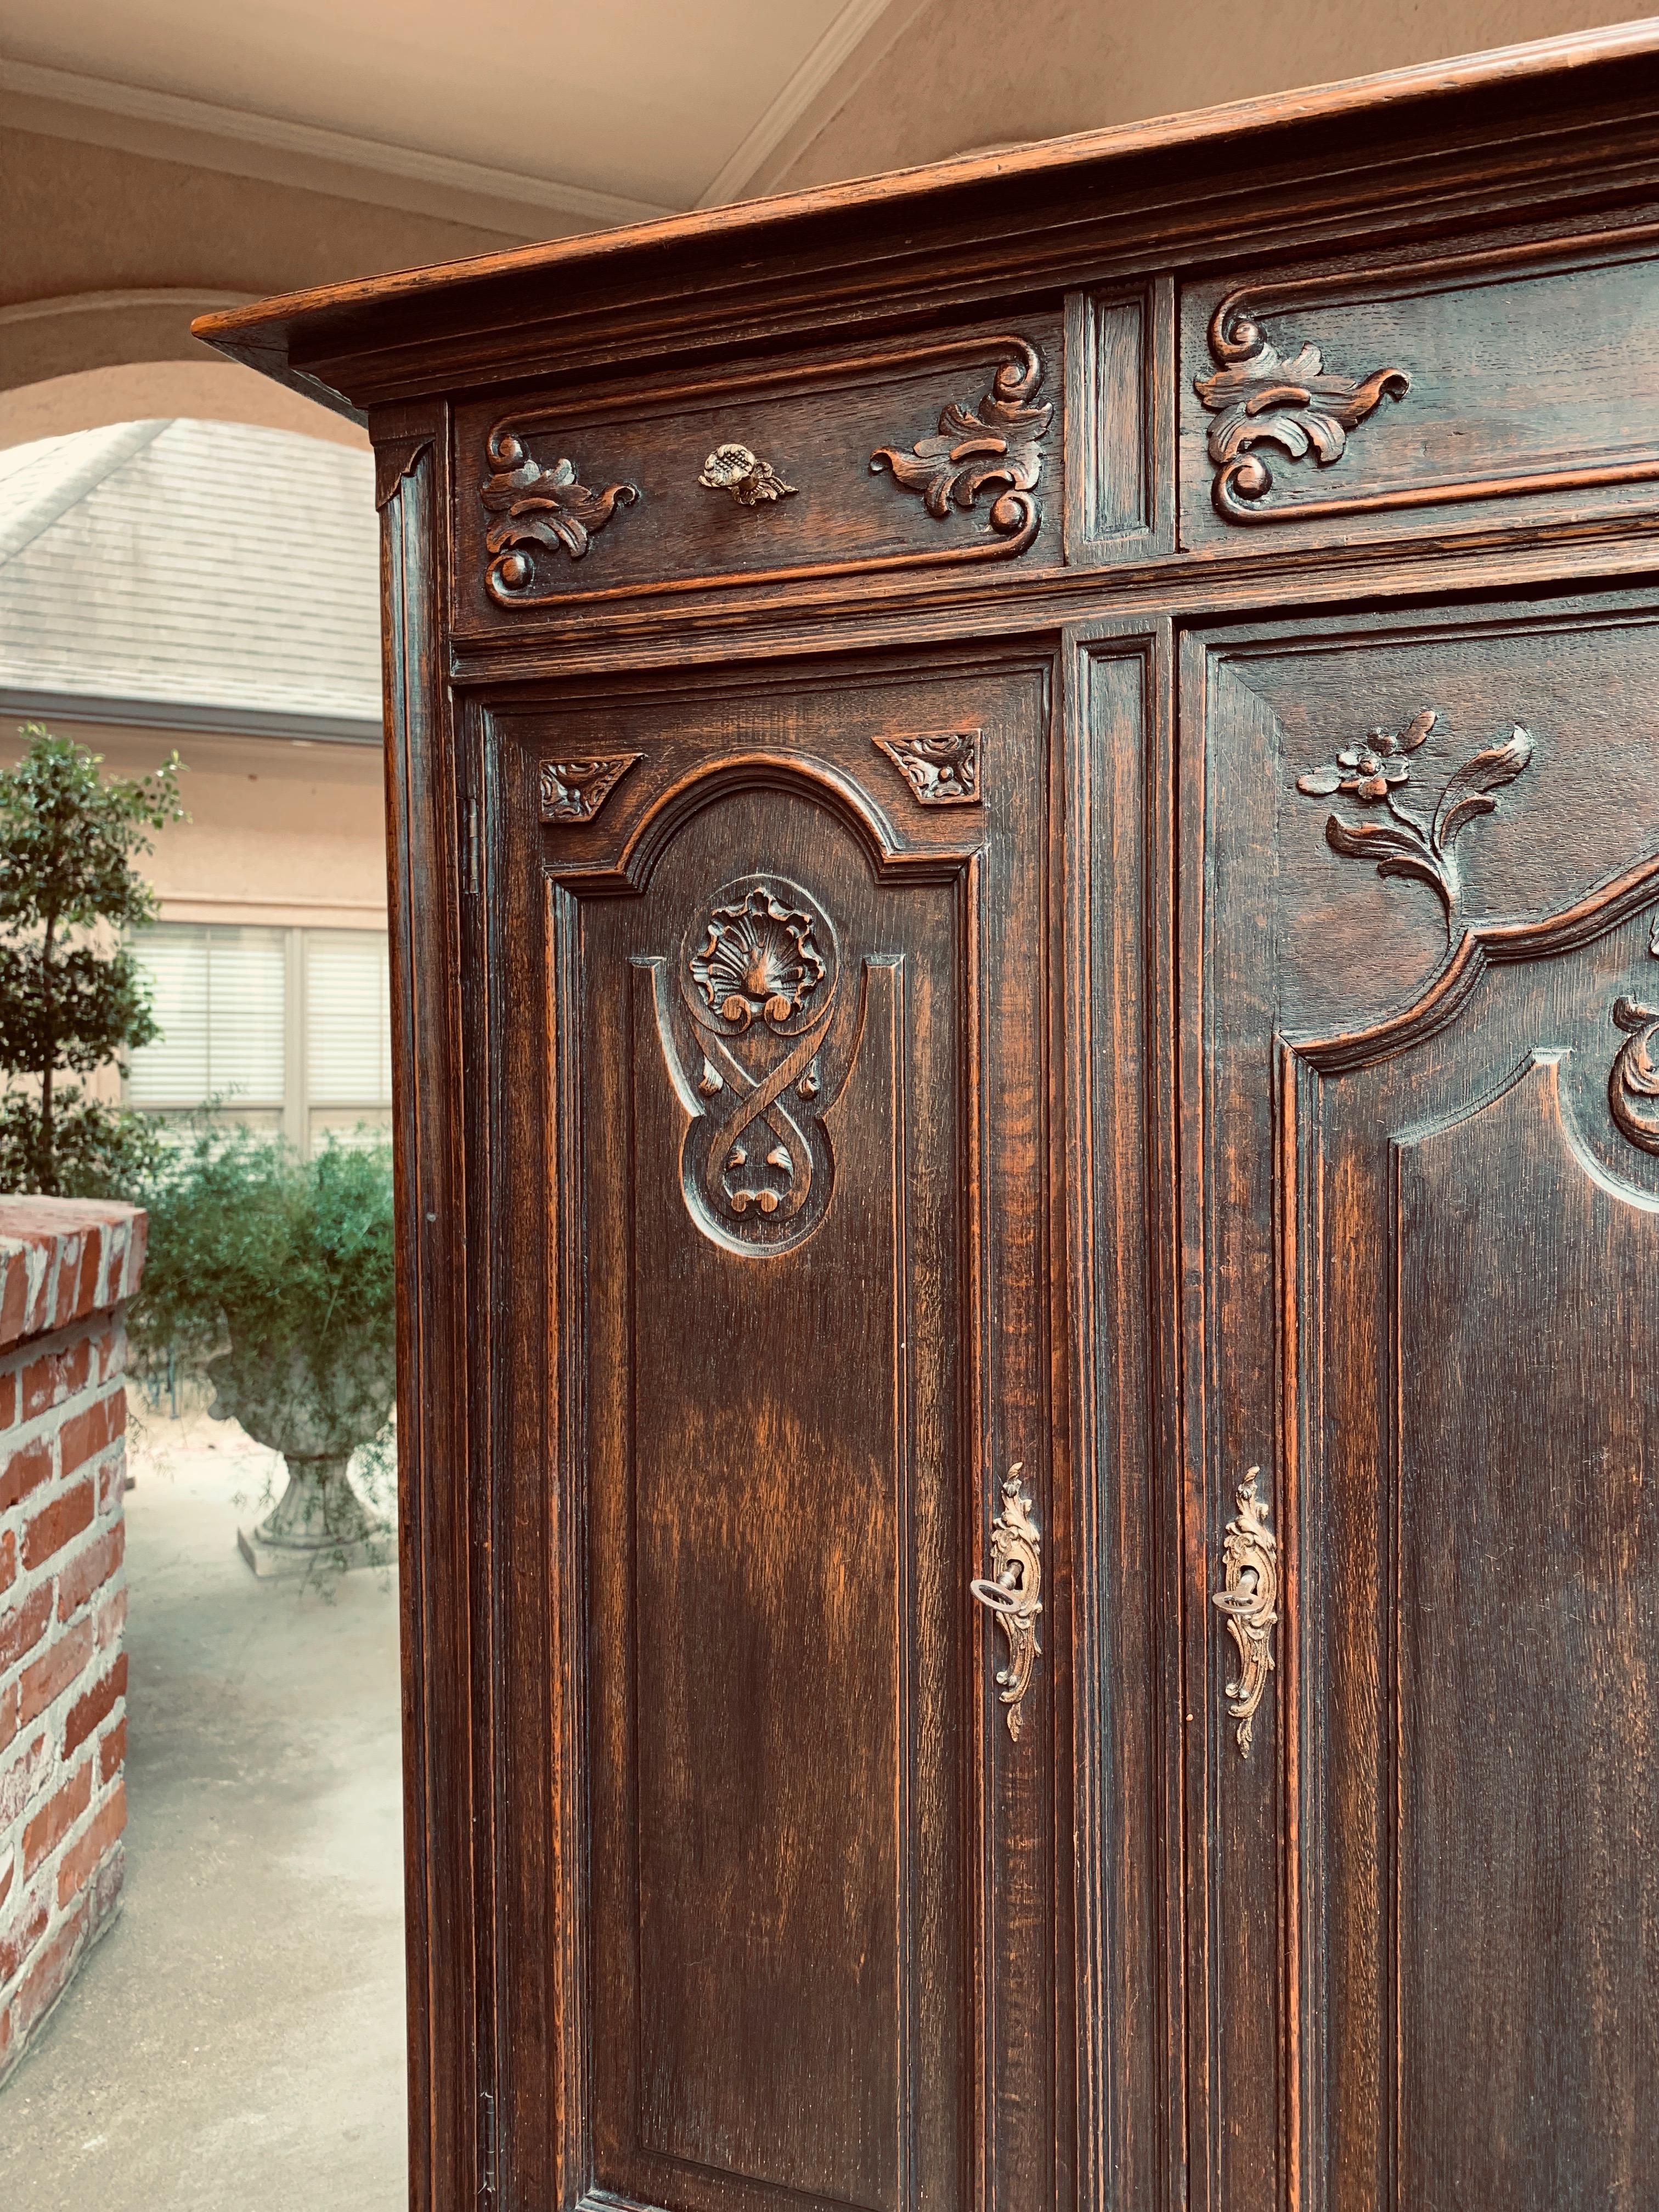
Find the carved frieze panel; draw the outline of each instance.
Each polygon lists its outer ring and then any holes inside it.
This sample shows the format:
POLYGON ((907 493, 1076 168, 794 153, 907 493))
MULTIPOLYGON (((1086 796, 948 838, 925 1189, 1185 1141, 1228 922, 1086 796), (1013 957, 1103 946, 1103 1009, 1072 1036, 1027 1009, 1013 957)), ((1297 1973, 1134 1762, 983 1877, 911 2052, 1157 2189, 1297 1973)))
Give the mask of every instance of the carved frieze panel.
POLYGON ((1531 527, 1581 516, 1637 516, 1650 507, 1659 447, 1650 411, 1632 403, 1659 372, 1659 337, 1650 314, 1659 231, 1651 222, 1437 253, 1424 248, 1384 265, 1328 264, 1261 276, 1222 292, 1206 282, 1185 288, 1182 313, 1181 536, 1193 549, 1266 534, 1302 544, 1339 516, 1356 542, 1433 532, 1531 527))

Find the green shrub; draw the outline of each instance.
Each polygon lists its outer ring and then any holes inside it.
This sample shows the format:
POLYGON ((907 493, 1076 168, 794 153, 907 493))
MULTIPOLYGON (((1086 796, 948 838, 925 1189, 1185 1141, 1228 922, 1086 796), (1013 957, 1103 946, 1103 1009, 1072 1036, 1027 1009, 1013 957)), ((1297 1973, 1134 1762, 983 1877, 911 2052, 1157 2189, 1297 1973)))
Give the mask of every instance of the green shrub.
POLYGON ((395 1317, 392 1176, 390 1146, 329 1146, 307 1161, 277 1139, 239 1127, 212 1127, 199 1119, 137 1194, 150 1213, 149 1243, 142 1294, 131 1317, 139 1348, 153 1354, 172 1352, 187 1372, 200 1374, 227 1339, 304 1352, 315 1364, 325 1363, 331 1346, 370 1340, 392 1346, 395 1317))

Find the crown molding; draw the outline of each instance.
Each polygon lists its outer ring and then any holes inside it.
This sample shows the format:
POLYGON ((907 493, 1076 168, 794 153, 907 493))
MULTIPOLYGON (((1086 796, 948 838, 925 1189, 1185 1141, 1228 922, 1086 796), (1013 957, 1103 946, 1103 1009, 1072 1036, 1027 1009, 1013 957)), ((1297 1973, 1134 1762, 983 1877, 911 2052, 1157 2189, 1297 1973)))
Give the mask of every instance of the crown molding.
POLYGON ((739 198, 769 156, 856 51, 892 4, 892 0, 849 0, 709 184, 696 204, 699 208, 720 207, 739 198))
POLYGON ((147 308, 175 309, 190 317, 210 312, 258 303, 260 294, 185 287, 156 287, 101 290, 58 295, 0 306, 0 329, 76 314, 122 312, 147 308))
MULTIPOLYGON (((314 161, 402 179, 478 198, 556 212, 596 228, 646 221, 676 211, 660 204, 366 138, 326 128, 219 106, 183 96, 12 60, 0 60, 6 93, 85 109, 224 142, 231 148, 246 143, 314 161)), ((872 6, 873 0, 854 0, 854 5, 872 6)))

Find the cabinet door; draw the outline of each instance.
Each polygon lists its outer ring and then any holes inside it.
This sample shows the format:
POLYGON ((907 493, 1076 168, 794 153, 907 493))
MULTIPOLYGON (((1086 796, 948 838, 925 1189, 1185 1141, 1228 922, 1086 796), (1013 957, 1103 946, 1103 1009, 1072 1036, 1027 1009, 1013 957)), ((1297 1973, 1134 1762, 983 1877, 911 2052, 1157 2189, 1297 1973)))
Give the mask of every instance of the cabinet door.
POLYGON ((1049 667, 1014 659, 995 669, 794 670, 495 709, 483 721, 490 1206, 495 1274, 492 1431, 501 1701, 495 1927, 502 2201, 527 2207, 599 2200, 695 2212, 1048 2206, 1060 2200, 1058 2045, 1069 2039, 1056 1875, 1054 1736, 1066 1692, 1065 1465, 1053 1439, 1048 1204, 1049 667))
POLYGON ((1186 1198, 1190 1708, 1203 1718, 1191 1759, 1195 2202, 1247 2212, 1275 2204, 1388 2212, 1641 2212, 1659 2198, 1659 1862, 1650 1845, 1659 1795, 1659 628, 1642 605, 1575 604, 1189 639, 1183 787, 1183 1116, 1194 1162, 1186 1198))

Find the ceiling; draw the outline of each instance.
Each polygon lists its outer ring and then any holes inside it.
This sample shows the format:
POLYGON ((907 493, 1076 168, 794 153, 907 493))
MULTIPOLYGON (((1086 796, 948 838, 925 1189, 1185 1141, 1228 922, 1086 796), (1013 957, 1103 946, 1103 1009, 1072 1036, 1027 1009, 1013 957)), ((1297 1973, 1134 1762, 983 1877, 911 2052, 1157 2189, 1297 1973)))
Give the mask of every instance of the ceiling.
POLYGON ((507 13, 474 0, 269 0, 234 9, 210 0, 8 0, 4 78, 12 91, 228 137, 240 134, 294 153, 430 176, 610 221, 739 198, 781 138, 884 17, 911 12, 886 0, 544 0, 507 13))

